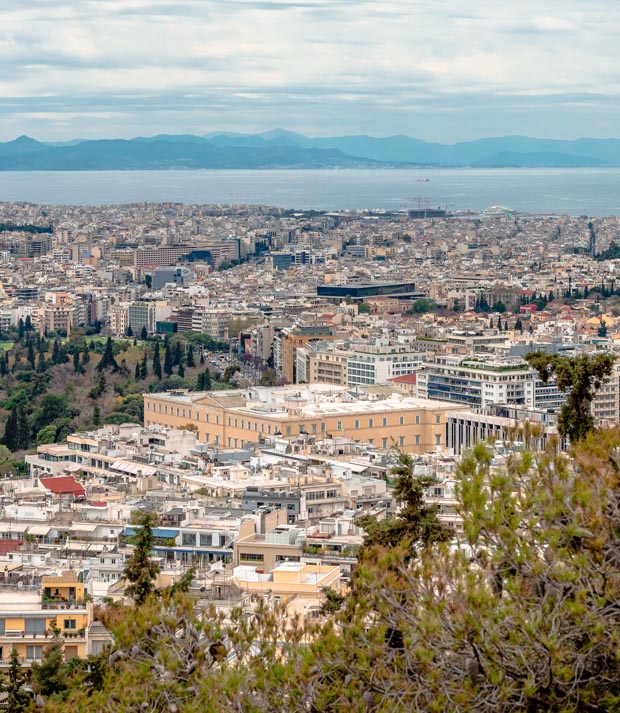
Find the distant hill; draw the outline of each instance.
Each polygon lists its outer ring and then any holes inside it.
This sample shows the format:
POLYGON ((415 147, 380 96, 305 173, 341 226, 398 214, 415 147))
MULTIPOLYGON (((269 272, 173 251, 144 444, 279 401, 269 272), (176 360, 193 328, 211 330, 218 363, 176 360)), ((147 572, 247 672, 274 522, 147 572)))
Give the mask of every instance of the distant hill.
POLYGON ((137 137, 132 139, 72 141, 64 143, 43 143, 26 136, 0 144, 0 170, 122 170, 182 168, 191 169, 332 168, 407 166, 444 167, 582 167, 620 166, 620 139, 580 139, 571 141, 543 139, 518 136, 494 137, 453 144, 431 143, 403 135, 380 138, 365 135, 311 138, 281 128, 258 134, 215 132, 205 136, 162 134, 151 137, 137 137))

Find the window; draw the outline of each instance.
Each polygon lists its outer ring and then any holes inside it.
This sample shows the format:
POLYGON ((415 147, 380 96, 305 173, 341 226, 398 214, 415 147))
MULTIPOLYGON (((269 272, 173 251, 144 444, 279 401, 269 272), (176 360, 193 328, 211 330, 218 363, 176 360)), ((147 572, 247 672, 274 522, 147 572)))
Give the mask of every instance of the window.
POLYGON ((419 414, 415 416, 415 424, 418 425, 420 424, 420 416, 419 414))
POLYGON ((404 446, 405 444, 405 438, 404 436, 400 436, 399 439, 399 446, 404 446))
POLYGON ((246 553, 240 552, 240 561, 259 562, 264 562, 264 555, 256 553, 246 553))
POLYGON ((182 538, 182 544, 184 545, 195 546, 196 544, 196 534, 194 533, 183 533, 182 538))
POLYGON ((26 635, 39 634, 44 634, 46 630, 46 619, 26 619, 25 622, 25 631, 24 629, 26 635))
POLYGON ((337 421, 337 427, 336 427, 339 431, 343 430, 342 427, 342 421, 337 421))
POLYGON ((77 628, 76 623, 77 623, 75 619, 64 619, 63 622, 63 628, 65 629, 69 629, 73 630, 77 628))
POLYGON ((385 416, 382 420, 382 425, 383 427, 387 427, 388 423, 388 420, 385 416))
POLYGON ((388 439, 384 437, 383 439, 382 437, 382 448, 385 449, 387 448, 387 441, 388 439))
POLYGON ((440 424, 441 422, 441 414, 436 414, 436 424, 440 424))
POLYGON ((43 651, 43 647, 40 645, 32 645, 26 647, 26 659, 29 661, 37 661, 41 660, 43 651))
POLYGON ((355 429, 359 429, 360 425, 360 423, 359 419, 356 419, 354 423, 354 425, 355 429))
POLYGON ((415 438, 415 445, 420 445, 421 441, 421 439, 420 435, 416 435, 415 438))
POLYGON ((441 436, 442 435, 438 434, 436 435, 435 436, 435 444, 437 445, 441 445, 441 436))
POLYGON ((399 419, 399 425, 404 425, 404 416, 400 416, 399 419))
POLYGON ((374 426, 374 421, 371 417, 369 420, 368 418, 368 426, 369 428, 373 428, 374 426))

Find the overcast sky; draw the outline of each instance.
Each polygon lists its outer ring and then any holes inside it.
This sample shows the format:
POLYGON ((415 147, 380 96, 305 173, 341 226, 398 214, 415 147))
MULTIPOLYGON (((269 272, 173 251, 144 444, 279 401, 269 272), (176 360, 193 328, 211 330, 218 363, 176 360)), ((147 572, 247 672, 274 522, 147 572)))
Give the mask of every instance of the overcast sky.
POLYGON ((620 136, 620 2, 614 0, 433 0, 121 0, 1 0, 0 9, 0 140, 26 133, 44 140, 145 135, 188 132, 202 134, 217 130, 251 132, 283 127, 313 136, 364 133, 380 136, 401 133, 428 140, 450 142, 493 135, 516 134, 563 138, 620 136))

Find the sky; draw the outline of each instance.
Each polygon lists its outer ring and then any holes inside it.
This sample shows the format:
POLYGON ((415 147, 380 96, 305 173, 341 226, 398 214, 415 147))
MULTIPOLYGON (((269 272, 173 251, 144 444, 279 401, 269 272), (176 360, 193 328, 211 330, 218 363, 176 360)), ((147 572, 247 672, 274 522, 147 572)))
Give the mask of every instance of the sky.
POLYGON ((109 0, 2 0, 0 30, 0 141, 23 134, 58 141, 80 138, 124 138, 161 133, 207 133, 220 130, 253 133, 281 127, 313 137, 363 133, 378 136, 401 134, 447 143, 509 133, 551 138, 620 137, 620 3, 616 0, 477 0, 109 0))

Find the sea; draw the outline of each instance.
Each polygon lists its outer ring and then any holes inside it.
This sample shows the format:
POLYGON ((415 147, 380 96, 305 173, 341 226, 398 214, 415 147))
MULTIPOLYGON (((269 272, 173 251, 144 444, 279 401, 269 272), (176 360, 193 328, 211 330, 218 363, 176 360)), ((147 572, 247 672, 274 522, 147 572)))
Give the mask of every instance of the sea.
POLYGON ((594 217, 620 214, 620 168, 463 169, 447 169, 193 170, 111 171, 54 172, 50 171, 0 172, 0 202, 26 202, 61 205, 106 205, 142 202, 175 202, 193 204, 259 204, 289 209, 337 211, 348 210, 379 210, 394 211, 422 208, 441 208, 450 211, 480 211, 493 206, 503 206, 522 213, 585 215, 594 217))

